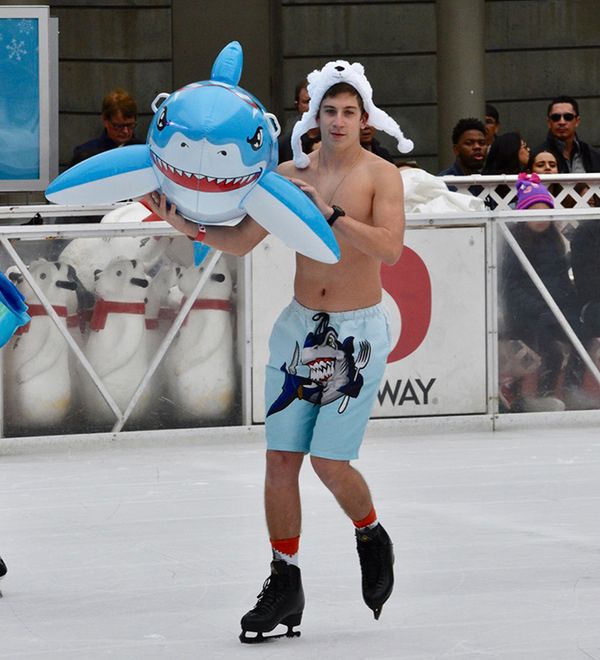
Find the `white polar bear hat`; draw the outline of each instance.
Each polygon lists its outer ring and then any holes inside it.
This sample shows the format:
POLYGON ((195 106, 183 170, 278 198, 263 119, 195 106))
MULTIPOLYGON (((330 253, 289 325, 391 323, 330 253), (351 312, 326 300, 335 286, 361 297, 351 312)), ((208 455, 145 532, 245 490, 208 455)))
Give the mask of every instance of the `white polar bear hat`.
POLYGON ((372 97, 373 93, 372 88, 364 73, 364 66, 357 62, 351 64, 343 60, 329 62, 320 70, 315 70, 307 76, 308 83, 307 90, 310 99, 309 108, 295 125, 292 132, 291 143, 294 163, 298 168, 303 169, 309 165, 309 156, 302 151, 301 138, 307 131, 318 127, 317 116, 324 95, 333 85, 344 82, 355 88, 362 98, 365 111, 369 114, 368 123, 376 129, 383 131, 397 139, 397 145, 400 152, 405 153, 410 152, 414 146, 412 141, 405 138, 397 122, 384 111, 375 106, 372 97))

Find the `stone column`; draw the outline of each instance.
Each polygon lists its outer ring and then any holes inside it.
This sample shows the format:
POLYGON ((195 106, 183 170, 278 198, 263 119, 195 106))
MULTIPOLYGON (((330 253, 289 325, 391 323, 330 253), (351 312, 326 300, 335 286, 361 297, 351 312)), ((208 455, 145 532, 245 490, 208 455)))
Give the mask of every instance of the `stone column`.
POLYGON ((173 76, 174 88, 196 81, 209 79, 214 58, 229 41, 237 40, 241 43, 244 53, 244 65, 240 85, 254 95, 270 110, 275 96, 272 83, 276 45, 276 37, 281 27, 272 23, 277 19, 274 7, 279 4, 269 0, 201 0, 172 0, 173 56, 173 76))
POLYGON ((439 170, 453 162, 451 138, 452 129, 459 119, 465 117, 476 117, 484 120, 485 102, 484 75, 485 38, 485 0, 436 0, 437 58, 437 102, 438 150, 439 170))

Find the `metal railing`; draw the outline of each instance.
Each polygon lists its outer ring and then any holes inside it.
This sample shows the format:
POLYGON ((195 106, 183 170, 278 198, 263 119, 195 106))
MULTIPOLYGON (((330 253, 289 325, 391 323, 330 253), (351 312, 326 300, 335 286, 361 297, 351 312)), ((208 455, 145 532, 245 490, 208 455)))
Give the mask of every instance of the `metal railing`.
MULTIPOLYGON (((93 207, 73 207, 47 205, 30 207, 0 207, 0 245, 11 264, 18 268, 66 343, 77 364, 83 369, 115 416, 111 433, 119 433, 130 418, 140 398, 147 390, 152 378, 205 285, 209 279, 221 255, 221 251, 211 251, 203 266, 203 271, 190 296, 184 300, 168 330, 152 357, 144 374, 124 410, 120 408, 78 343, 58 315, 53 306, 30 273, 27 264, 15 246, 24 242, 41 241, 44 246, 49 242, 70 239, 127 237, 176 237, 181 236, 167 222, 133 223, 109 223, 41 224, 22 226, 19 221, 28 222, 32 219, 43 222, 103 215, 120 205, 93 207), (7 218, 11 220, 9 224, 2 224, 7 218)), ((4 415, 0 414, 0 437, 4 435, 4 415)), ((248 420, 249 412, 243 416, 248 420)), ((1 393, 6 394, 6 386, 1 393)))

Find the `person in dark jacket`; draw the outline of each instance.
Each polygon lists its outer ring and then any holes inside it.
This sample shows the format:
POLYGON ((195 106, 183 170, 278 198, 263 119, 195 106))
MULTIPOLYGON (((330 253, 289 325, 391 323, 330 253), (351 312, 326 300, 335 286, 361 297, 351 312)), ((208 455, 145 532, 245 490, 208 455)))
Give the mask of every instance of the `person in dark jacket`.
MULTIPOLYGON (((296 110, 297 114, 296 120, 299 120, 309 107, 310 98, 308 94, 308 80, 305 78, 298 82, 295 88, 294 106, 296 110)), ((289 128, 281 134, 278 141, 278 147, 279 151, 278 160, 280 164, 292 159, 291 135, 294 123, 293 121, 289 128)), ((318 128, 312 130, 301 136, 302 149, 304 153, 310 153, 317 147, 320 142, 320 132, 318 128)))
POLYGON ((389 162, 394 162, 392 154, 384 147, 381 144, 375 137, 376 129, 368 124, 360 131, 360 142, 362 147, 389 162))
POLYGON ((445 176, 449 175, 462 176, 480 173, 484 163, 487 150, 486 131, 484 124, 477 118, 464 118, 459 120, 452 132, 452 140, 455 162, 449 167, 439 172, 437 176, 445 176))
POLYGON ((134 99, 125 90, 118 88, 110 92, 103 98, 101 116, 104 129, 100 136, 78 146, 74 149, 70 165, 72 166, 97 154, 126 145, 142 144, 146 141, 136 138, 135 129, 137 122, 137 105, 134 99))
POLYGON ((572 270, 577 291, 579 304, 581 308, 581 319, 584 325, 585 336, 589 338, 600 337, 600 219, 581 220, 572 237, 571 244, 572 270))
POLYGON ((546 139, 536 150, 545 149, 557 155, 559 173, 600 172, 600 153, 589 145, 579 139, 576 132, 581 120, 578 103, 575 99, 569 96, 559 96, 552 100, 548 106, 547 115, 548 133, 546 139))
MULTIPOLYGON (((551 397, 549 406, 544 409, 539 404, 535 410, 564 409, 562 387, 565 350, 569 355, 569 363, 563 377, 569 386, 577 382, 580 366, 569 341, 559 323, 510 246, 506 245, 502 262, 502 289, 501 296, 504 302, 504 331, 506 336, 522 340, 539 355, 542 363, 538 374, 537 393, 540 398, 551 397)), ((581 337, 582 331, 575 288, 569 276, 569 263, 564 242, 556 225, 549 220, 545 221, 517 222, 513 234, 521 248, 576 334, 581 337)), ((517 210, 554 208, 554 200, 537 175, 522 173, 517 182, 517 210)), ((528 409, 526 400, 524 408, 528 409)))
MULTIPOLYGON (((439 172, 437 176, 464 176, 481 173, 487 151, 486 130, 484 125, 478 118, 461 118, 455 126, 452 133, 452 140, 455 162, 449 167, 439 172)), ((479 185, 474 185, 467 188, 472 195, 477 196, 483 191, 483 187, 479 185)), ((457 191, 456 187, 447 183, 449 191, 457 191)))

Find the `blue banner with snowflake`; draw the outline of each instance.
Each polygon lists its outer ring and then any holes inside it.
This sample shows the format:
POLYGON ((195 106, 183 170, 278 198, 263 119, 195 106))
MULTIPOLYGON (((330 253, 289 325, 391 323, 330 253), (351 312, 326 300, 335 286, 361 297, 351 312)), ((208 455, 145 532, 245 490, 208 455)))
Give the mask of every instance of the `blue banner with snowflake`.
POLYGON ((40 144, 39 51, 39 23, 37 18, 0 18, 0 179, 28 180, 40 177, 40 144))

